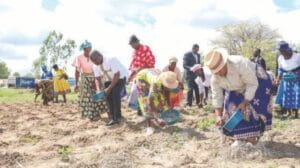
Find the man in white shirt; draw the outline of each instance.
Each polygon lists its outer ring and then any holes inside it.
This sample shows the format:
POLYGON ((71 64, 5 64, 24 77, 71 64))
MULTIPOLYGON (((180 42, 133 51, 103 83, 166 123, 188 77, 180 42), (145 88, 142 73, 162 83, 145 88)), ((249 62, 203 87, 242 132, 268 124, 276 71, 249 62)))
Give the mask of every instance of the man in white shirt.
POLYGON ((101 78, 104 79, 104 85, 105 89, 104 89, 108 104, 109 108, 110 116, 110 120, 107 124, 107 126, 110 126, 119 123, 120 119, 122 118, 121 111, 121 92, 124 86, 125 86, 126 78, 126 68, 122 65, 118 59, 114 58, 110 58, 104 57, 101 53, 96 50, 92 52, 90 56, 91 60, 94 64, 94 65, 93 69, 96 80, 97 93, 101 89, 103 89, 101 78))

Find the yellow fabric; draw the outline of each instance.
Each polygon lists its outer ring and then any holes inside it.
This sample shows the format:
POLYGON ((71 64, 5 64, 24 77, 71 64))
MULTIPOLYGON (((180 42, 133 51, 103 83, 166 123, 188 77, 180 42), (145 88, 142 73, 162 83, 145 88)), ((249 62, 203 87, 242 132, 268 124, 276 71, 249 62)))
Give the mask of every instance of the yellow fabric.
POLYGON ((70 86, 68 82, 67 82, 63 76, 65 74, 64 70, 59 69, 59 70, 54 72, 54 89, 55 93, 59 94, 63 94, 71 92, 70 91, 70 86))
POLYGON ((160 70, 156 69, 143 69, 138 73, 136 77, 137 81, 138 84, 137 84, 141 92, 143 92, 138 98, 139 105, 141 109, 145 112, 150 112, 154 109, 153 108, 157 109, 157 107, 160 111, 164 111, 168 109, 166 99, 162 92, 161 87, 162 89, 162 84, 159 79, 158 77, 160 73, 160 70), (153 99, 154 107, 150 107, 150 97, 154 98, 153 99), (148 85, 146 85, 142 83, 146 83, 148 85), (148 87, 143 89, 142 90, 143 87, 148 87))
POLYGON ((152 68, 154 69, 144 69, 139 72, 136 77, 137 80, 142 80, 146 82, 146 83, 150 85, 154 84, 158 84, 156 85, 161 86, 161 82, 159 81, 158 76, 160 74, 160 70, 156 69, 152 68))

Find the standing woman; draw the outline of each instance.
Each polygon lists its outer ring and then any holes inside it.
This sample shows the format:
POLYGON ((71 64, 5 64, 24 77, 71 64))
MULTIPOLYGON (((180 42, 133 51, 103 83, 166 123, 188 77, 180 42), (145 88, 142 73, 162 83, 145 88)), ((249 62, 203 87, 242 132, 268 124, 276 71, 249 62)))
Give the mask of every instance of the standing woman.
POLYGON ((170 71, 175 73, 176 75, 179 86, 179 90, 175 92, 171 92, 170 95, 170 103, 172 107, 180 107, 181 102, 184 97, 183 91, 184 89, 182 80, 182 76, 180 70, 177 66, 178 59, 175 57, 171 57, 169 60, 169 65, 168 65, 161 71, 166 72, 170 71))
POLYGON ((240 109, 243 113, 244 119, 230 132, 223 128, 223 133, 228 136, 232 137, 236 140, 233 146, 241 144, 244 141, 256 144, 261 136, 262 136, 264 131, 271 128, 272 120, 272 108, 271 94, 272 82, 264 69, 260 66, 241 56, 227 56, 218 51, 214 50, 208 53, 205 57, 205 65, 211 70, 212 74, 211 84, 212 90, 212 102, 217 118, 217 125, 222 126, 226 120, 228 120, 236 110, 240 109), (225 97, 224 94, 224 89, 225 91, 225 97))
POLYGON ((295 113, 295 117, 298 118, 298 110, 300 107, 300 55, 296 53, 293 52, 288 43, 281 41, 279 44, 279 48, 278 48, 281 55, 278 58, 278 75, 275 80, 275 84, 278 85, 279 83, 278 92, 277 90, 276 104, 279 104, 285 111, 289 111, 289 115, 293 110, 295 113))
POLYGON ((63 97, 64 102, 65 104, 67 100, 66 98, 66 94, 69 93, 70 93, 70 86, 68 82, 67 81, 67 76, 64 70, 59 68, 57 64, 56 63, 53 67, 54 71, 54 85, 55 99, 55 103, 58 103, 58 95, 62 95, 63 97))
POLYGON ((75 74, 75 91, 79 90, 79 104, 81 115, 83 118, 88 117, 91 121, 95 121, 99 119, 100 117, 100 111, 103 112, 107 111, 107 109, 106 102, 104 101, 93 102, 92 97, 96 92, 95 81, 94 75, 93 72, 93 63, 91 60, 89 55, 91 51, 92 46, 90 42, 86 41, 85 41, 80 45, 80 50, 83 50, 83 54, 75 58, 74 65, 76 67, 75 74))
POLYGON ((134 79, 137 73, 141 70, 147 68, 154 68, 155 66, 155 57, 152 52, 149 46, 141 44, 139 39, 134 35, 133 34, 130 38, 129 43, 130 45, 134 50, 129 70, 131 71, 131 73, 128 78, 128 82, 132 82, 131 91, 131 93, 129 97, 129 107, 134 107, 132 108, 137 109, 137 115, 142 116, 143 114, 141 110, 138 106, 137 99, 137 90, 136 85, 134 81, 134 79))

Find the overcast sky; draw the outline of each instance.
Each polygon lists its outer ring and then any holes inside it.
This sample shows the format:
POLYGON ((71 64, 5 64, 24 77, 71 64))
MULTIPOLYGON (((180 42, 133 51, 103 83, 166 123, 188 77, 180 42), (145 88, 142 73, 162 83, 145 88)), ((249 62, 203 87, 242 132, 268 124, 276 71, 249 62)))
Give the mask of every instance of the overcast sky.
MULTIPOLYGON (((128 44, 129 35, 135 34, 139 37, 142 43, 149 45, 156 57, 157 61, 157 67, 161 68, 168 63, 167 59, 171 56, 177 56, 180 61, 180 68, 183 54, 191 49, 192 44, 199 43, 201 52, 205 53, 211 48, 210 41, 217 36, 215 29, 229 23, 245 20, 257 19, 273 28, 278 30, 284 40, 296 43, 300 43, 300 25, 299 21, 300 15, 300 0, 192 0, 0 0, 0 59, 6 62, 8 66, 13 72, 17 71, 24 74, 30 71, 32 67, 32 61, 39 56, 39 49, 43 40, 51 30, 56 30, 62 33, 68 38, 74 39, 79 47, 82 41, 86 39, 92 42, 94 49, 98 49, 106 56, 119 58, 127 68, 129 65, 132 53, 132 49, 128 44)), ((75 56, 81 54, 77 47, 73 57, 69 60, 68 71, 73 77, 73 69, 70 65, 75 56)))

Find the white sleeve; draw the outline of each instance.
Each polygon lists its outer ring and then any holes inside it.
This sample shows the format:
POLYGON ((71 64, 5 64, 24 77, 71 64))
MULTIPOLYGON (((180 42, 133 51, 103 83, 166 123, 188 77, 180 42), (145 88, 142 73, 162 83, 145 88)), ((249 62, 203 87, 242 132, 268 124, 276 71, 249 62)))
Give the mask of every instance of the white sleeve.
POLYGON ((239 69, 239 76, 241 81, 245 84, 246 88, 244 95, 245 99, 249 101, 250 101, 254 98, 256 91, 258 87, 258 80, 257 80, 255 68, 253 66, 254 63, 250 62, 249 60, 244 59, 240 62, 239 69))
POLYGON ((93 72, 95 77, 101 77, 102 75, 101 70, 100 72, 100 67, 96 65, 93 65, 93 72))
POLYGON ((219 85, 219 81, 214 77, 212 75, 211 84, 212 100, 212 106, 215 108, 222 108, 223 106, 224 99, 223 88, 219 85))
POLYGON ((199 88, 199 85, 201 85, 201 80, 198 76, 195 80, 195 82, 199 88))
POLYGON ((300 54, 297 54, 297 63, 298 67, 297 65, 298 68, 300 65, 300 54))

